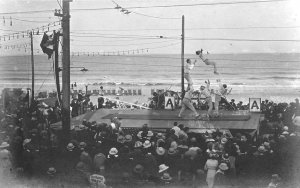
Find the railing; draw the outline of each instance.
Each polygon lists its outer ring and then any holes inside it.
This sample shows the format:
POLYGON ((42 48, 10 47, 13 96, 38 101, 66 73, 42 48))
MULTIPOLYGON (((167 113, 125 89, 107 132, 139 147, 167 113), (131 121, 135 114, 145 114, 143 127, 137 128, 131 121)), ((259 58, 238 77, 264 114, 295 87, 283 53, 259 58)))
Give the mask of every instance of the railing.
POLYGON ((137 104, 132 103, 124 101, 118 100, 119 99, 114 99, 106 97, 102 97, 105 99, 110 101, 114 101, 117 102, 118 109, 129 109, 128 106, 130 106, 130 110, 132 108, 147 109, 149 110, 150 108, 137 104))

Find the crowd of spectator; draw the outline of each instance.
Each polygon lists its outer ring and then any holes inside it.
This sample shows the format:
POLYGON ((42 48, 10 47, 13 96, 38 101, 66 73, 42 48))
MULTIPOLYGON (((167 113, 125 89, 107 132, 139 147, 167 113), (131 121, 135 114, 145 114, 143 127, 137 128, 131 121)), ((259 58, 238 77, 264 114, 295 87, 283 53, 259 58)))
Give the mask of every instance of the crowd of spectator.
POLYGON ((277 104, 269 101, 262 101, 262 113, 265 115, 261 122, 259 133, 255 135, 243 132, 231 134, 230 132, 209 129, 202 133, 194 133, 186 126, 175 122, 171 129, 161 132, 153 130, 147 125, 142 125, 139 130, 130 130, 123 128, 120 121, 117 117, 113 118, 109 124, 84 120, 76 131, 72 129, 70 143, 63 143, 59 142, 58 134, 49 128, 49 122, 55 122, 60 119, 59 108, 54 106, 50 107, 43 103, 37 103, 30 109, 23 107, 14 114, 1 113, 0 142, 1 177, 6 177, 12 174, 21 174, 29 177, 41 172, 51 176, 55 176, 58 161, 63 161, 63 169, 67 171, 78 170, 83 178, 92 183, 105 184, 105 179, 119 178, 125 183, 140 181, 151 182, 158 184, 168 184, 174 182, 180 182, 191 177, 192 184, 206 184, 212 188, 214 184, 229 185, 235 185, 237 177, 242 176, 272 178, 270 185, 275 185, 279 187, 281 182, 289 182, 293 176, 294 172, 290 167, 296 164, 295 150, 299 149, 299 137, 292 119, 299 111, 299 100, 294 103, 281 103, 277 104), (37 163, 42 159, 47 159, 41 163, 37 163))

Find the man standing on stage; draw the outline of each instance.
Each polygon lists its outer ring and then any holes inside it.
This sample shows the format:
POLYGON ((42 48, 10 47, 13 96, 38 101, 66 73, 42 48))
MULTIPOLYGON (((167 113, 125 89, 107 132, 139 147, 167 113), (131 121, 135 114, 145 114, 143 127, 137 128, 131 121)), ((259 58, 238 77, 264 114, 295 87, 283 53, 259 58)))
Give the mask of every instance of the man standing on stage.
POLYGON ((182 99, 181 109, 178 115, 178 117, 181 117, 182 113, 184 112, 186 108, 188 108, 194 112, 195 118, 198 118, 200 116, 196 110, 195 109, 192 103, 192 97, 194 90, 193 86, 189 84, 187 88, 187 91, 185 93, 183 100, 182 99))
POLYGON ((210 86, 210 81, 208 80, 209 81, 205 81, 206 85, 206 87, 202 85, 200 88, 200 95, 198 96, 202 96, 201 95, 205 97, 205 100, 208 104, 209 108, 207 114, 208 119, 212 114, 212 107, 213 109, 212 100, 210 86))

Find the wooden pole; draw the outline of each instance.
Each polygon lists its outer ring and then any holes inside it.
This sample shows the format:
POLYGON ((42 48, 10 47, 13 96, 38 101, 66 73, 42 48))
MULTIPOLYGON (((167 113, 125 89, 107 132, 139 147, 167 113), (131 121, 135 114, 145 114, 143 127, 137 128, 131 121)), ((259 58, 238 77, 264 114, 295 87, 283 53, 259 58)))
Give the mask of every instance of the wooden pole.
POLYGON ((31 57, 32 73, 32 84, 31 99, 31 104, 33 104, 34 98, 34 83, 35 85, 34 81, 35 77, 34 79, 34 61, 33 46, 33 32, 30 32, 31 44, 31 57))
POLYGON ((181 40, 182 38, 181 54, 181 84, 182 100, 184 97, 184 91, 185 93, 184 84, 184 37, 185 39, 184 30, 184 14, 182 17, 182 36, 181 40))
POLYGON ((63 49, 62 64, 62 116, 62 126, 63 130, 64 138, 66 142, 69 140, 70 136, 70 8, 69 4, 71 0, 63 0, 63 20, 62 24, 63 34, 63 44, 62 51, 63 49))
POLYGON ((54 66, 56 82, 57 96, 58 101, 60 105, 62 105, 61 94, 60 88, 60 84, 59 73, 60 71, 58 63, 59 55, 58 50, 59 44, 59 40, 60 32, 56 32, 58 33, 55 33, 55 44, 54 48, 55 56, 55 61, 54 66))

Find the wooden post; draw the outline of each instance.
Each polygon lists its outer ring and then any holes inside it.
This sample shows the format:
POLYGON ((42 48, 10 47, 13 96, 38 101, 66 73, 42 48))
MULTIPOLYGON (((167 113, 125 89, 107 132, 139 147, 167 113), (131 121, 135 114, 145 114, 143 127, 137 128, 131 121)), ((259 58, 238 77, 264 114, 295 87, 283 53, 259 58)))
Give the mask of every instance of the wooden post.
POLYGON ((184 37, 185 39, 184 30, 184 14, 182 17, 182 36, 181 40, 182 38, 181 54, 181 83, 182 99, 184 98, 185 89, 184 88, 184 37))
POLYGON ((56 32, 58 33, 55 33, 55 38, 54 36, 55 44, 54 46, 55 58, 54 68, 55 72, 56 87, 57 91, 57 98, 60 105, 61 107, 62 103, 61 97, 60 84, 59 73, 60 71, 58 63, 59 53, 58 54, 59 40, 60 32, 56 32))
POLYGON ((63 0, 63 19, 62 23, 63 35, 63 44, 62 51, 63 49, 62 64, 62 126, 65 142, 69 141, 70 135, 70 8, 69 4, 71 0, 63 0))
POLYGON ((33 46, 33 32, 30 32, 31 44, 31 57, 32 73, 32 83, 31 98, 31 104, 33 104, 34 98, 34 83, 35 85, 34 81, 35 77, 34 79, 34 61, 33 46))

